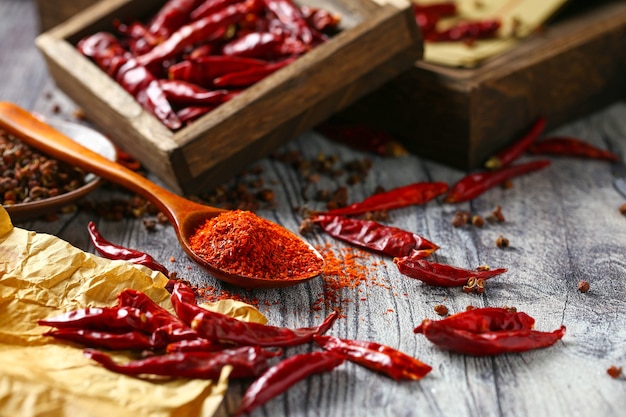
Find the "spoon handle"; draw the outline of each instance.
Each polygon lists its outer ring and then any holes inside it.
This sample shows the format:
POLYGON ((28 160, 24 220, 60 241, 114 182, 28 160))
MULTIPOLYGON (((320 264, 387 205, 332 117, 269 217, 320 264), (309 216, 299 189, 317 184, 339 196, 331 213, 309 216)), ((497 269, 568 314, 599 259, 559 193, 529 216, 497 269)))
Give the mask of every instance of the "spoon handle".
POLYGON ((54 158, 80 168, 124 187, 142 196, 154 204, 169 217, 172 222, 177 223, 175 213, 177 207, 195 204, 161 187, 135 172, 88 149, 74 141, 38 119, 29 112, 12 103, 0 102, 0 127, 17 137, 23 142, 45 153, 54 158))

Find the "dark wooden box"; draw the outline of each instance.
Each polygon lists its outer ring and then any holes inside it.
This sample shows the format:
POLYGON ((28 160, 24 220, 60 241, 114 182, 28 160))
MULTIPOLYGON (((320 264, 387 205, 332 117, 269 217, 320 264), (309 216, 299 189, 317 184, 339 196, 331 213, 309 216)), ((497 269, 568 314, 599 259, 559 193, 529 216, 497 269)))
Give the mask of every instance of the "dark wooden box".
POLYGON ((475 69, 448 68, 419 61, 408 71, 375 92, 368 95, 340 114, 340 118, 371 123, 396 135, 412 152, 443 163, 464 169, 480 167, 492 153, 521 135, 539 115, 546 116, 548 130, 596 110, 626 96, 626 2, 622 1, 589 2, 584 6, 564 10, 562 15, 547 25, 543 32, 523 41, 515 48, 475 69))

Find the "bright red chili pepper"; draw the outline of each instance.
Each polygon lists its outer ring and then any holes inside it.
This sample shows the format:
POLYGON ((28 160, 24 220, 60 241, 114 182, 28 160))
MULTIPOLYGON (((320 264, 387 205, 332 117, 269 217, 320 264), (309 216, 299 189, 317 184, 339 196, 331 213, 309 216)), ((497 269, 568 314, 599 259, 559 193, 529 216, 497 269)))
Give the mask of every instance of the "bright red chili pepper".
POLYGON ((270 326, 252 322, 245 322, 220 313, 214 312, 204 309, 196 304, 195 295, 191 288, 181 282, 177 282, 172 293, 172 303, 179 317, 191 326, 202 337, 206 339, 245 345, 281 347, 286 346, 293 346, 313 341, 313 336, 325 333, 331 327, 338 317, 337 311, 332 313, 317 327, 291 329, 282 327, 270 326))
POLYGON ((44 336, 49 336, 56 339, 69 341, 82 344, 87 346, 107 349, 112 350, 125 350, 129 349, 146 350, 156 347, 149 336, 139 331, 131 331, 122 333, 118 333, 76 328, 63 328, 44 333, 44 336))
POLYGON ((282 43, 282 38, 274 33, 268 32, 251 32, 230 41, 223 46, 222 51, 224 55, 244 57, 251 58, 270 59, 277 55, 277 47, 282 43))
POLYGON ((201 19, 192 22, 183 26, 173 33, 163 42, 159 44, 146 53, 137 57, 137 62, 144 66, 149 66, 174 57, 196 43, 213 39, 220 29, 236 23, 244 17, 247 13, 251 13, 259 9, 259 0, 247 0, 246 2, 231 5, 220 11, 201 19))
POLYGON ((317 125, 316 129, 324 135, 337 142, 365 151, 374 153, 383 156, 398 156, 408 154, 407 150, 391 135, 387 132, 364 124, 347 124, 328 122, 317 125))
POLYGON ((229 375, 230 378, 251 378, 259 375, 268 368, 267 359, 282 354, 280 350, 272 351, 254 346, 245 346, 212 352, 178 352, 147 357, 142 359, 132 360, 124 364, 118 363, 105 353, 92 349, 86 349, 84 352, 87 357, 99 363, 109 370, 120 374, 138 376, 136 375, 149 374, 163 376, 210 379, 218 379, 224 366, 230 365, 233 369, 229 375))
POLYGON ((208 352, 220 350, 230 347, 233 345, 218 342, 216 341, 200 338, 195 338, 197 339, 182 340, 168 344, 166 347, 166 353, 183 352, 208 352))
POLYGON ((388 226, 372 221, 348 218, 340 216, 322 214, 314 216, 311 220, 323 228, 325 232, 336 238, 360 247, 393 257, 401 257, 411 255, 415 257, 426 257, 439 248, 437 245, 414 233, 394 227, 388 226))
POLYGON ((435 321, 427 319, 414 329, 414 333, 422 333, 430 341, 441 348, 458 353, 478 356, 517 352, 521 352, 551 346, 564 336, 566 328, 562 326, 553 332, 542 332, 533 330, 535 319, 522 312, 512 312, 504 308, 491 308, 478 308, 455 314, 444 319, 435 321))
POLYGON ((298 354, 287 358, 265 371, 259 378, 252 383, 246 391, 239 407, 233 415, 238 416, 249 413, 284 392, 296 383, 313 374, 331 371, 345 361, 345 357, 329 351, 298 354))
POLYGON ((116 306, 103 308, 91 307, 70 311, 54 317, 38 320, 38 325, 54 327, 58 329, 75 329, 79 328, 93 330, 112 332, 129 332, 137 329, 146 320, 146 316, 143 312, 136 308, 130 307, 116 306))
POLYGON ((279 62, 268 64, 264 66, 255 67, 245 70, 226 74, 214 79, 213 83, 216 87, 225 88, 240 88, 247 87, 260 81, 280 69, 286 66, 295 59, 288 59, 279 62))
POLYGON ((230 96, 230 92, 224 89, 218 90, 209 90, 189 82, 181 80, 174 80, 160 79, 159 84, 165 95, 169 101, 178 105, 214 105, 224 103, 230 96))
POLYGON ((228 56, 206 56, 191 60, 185 60, 171 66, 168 71, 169 79, 182 80, 205 87, 210 88, 214 86, 213 82, 215 78, 232 72, 246 70, 255 67, 264 67, 268 63, 262 60, 251 58, 228 56))
POLYGON ((436 29, 437 24, 442 17, 452 16, 456 15, 458 11, 455 2, 440 2, 442 3, 424 4, 413 4, 413 10, 416 18, 416 22, 425 36, 427 36, 436 29))
POLYGON ((145 266, 153 270, 163 273, 166 277, 169 276, 169 272, 167 268, 148 254, 134 249, 129 249, 119 245, 114 244, 102 237, 93 221, 88 222, 88 230, 91 241, 97 251, 105 258, 115 260, 124 260, 145 266))
POLYGON ((458 203, 472 200, 488 190, 510 179, 532 172, 542 169, 550 165, 550 160, 539 160, 521 164, 508 166, 494 171, 484 171, 472 173, 464 177, 453 186, 445 197, 444 201, 448 203, 458 203))
POLYGON ((306 44, 311 44, 314 38, 313 29, 309 27, 300 10, 291 0, 264 0, 266 7, 273 12, 278 19, 287 31, 289 33, 295 36, 306 44))
POLYGON ((328 336, 315 336, 314 341, 320 346, 326 350, 334 352, 346 357, 348 360, 359 364, 370 369, 384 374, 395 380, 401 380, 406 379, 413 380, 417 380, 421 379, 432 370, 432 367, 402 352, 388 346, 373 342, 341 339, 336 337, 328 336))
POLYGON ((614 162, 619 161, 619 157, 615 154, 607 150, 601 149, 591 144, 574 137, 550 137, 534 143, 528 148, 528 152, 532 154, 542 154, 579 157, 583 158, 598 159, 614 162))
POLYGON ((470 270, 448 265, 410 257, 394 258, 394 262, 402 274, 412 278, 415 278, 429 285, 435 286, 454 287, 466 285, 469 279, 473 277, 477 279, 486 280, 508 271, 504 268, 484 270, 470 270))
POLYGON ((413 205, 419 205, 424 204, 445 193, 448 189, 448 184, 441 182, 419 182, 396 188, 388 191, 375 194, 367 198, 360 202, 352 204, 346 207, 332 210, 324 213, 331 215, 355 215, 375 211, 395 209, 413 205))
POLYGON ((538 138, 545 128, 546 120, 544 117, 539 117, 534 123, 526 134, 509 146, 503 149, 493 156, 485 163, 485 167, 489 169, 498 169, 508 165, 515 160, 528 149, 534 141, 538 138))
POLYGON ((190 15, 194 9, 200 5, 203 0, 168 0, 159 10, 151 20, 148 28, 148 32, 163 39, 168 38, 171 34, 190 21, 190 15))

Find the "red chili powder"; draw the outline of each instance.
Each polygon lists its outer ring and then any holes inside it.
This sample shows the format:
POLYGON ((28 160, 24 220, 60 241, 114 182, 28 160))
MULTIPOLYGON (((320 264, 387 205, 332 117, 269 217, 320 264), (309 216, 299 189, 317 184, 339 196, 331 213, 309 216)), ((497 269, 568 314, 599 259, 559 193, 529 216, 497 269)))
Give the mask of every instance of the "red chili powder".
POLYGON ((317 274, 323 270, 323 262, 310 247, 295 234, 280 226, 262 218, 249 211, 236 210, 225 212, 207 221, 197 229, 189 239, 190 246, 195 253, 216 268, 234 274, 265 279, 296 279, 317 274))

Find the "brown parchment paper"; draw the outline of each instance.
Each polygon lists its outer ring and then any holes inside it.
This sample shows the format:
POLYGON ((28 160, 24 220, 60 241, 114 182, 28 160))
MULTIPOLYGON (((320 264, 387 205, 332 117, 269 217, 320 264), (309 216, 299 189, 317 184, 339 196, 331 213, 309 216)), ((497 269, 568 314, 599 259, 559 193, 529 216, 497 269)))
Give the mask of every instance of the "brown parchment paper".
MULTIPOLYGON (((110 306, 115 304, 117 294, 127 287, 144 292, 161 305, 172 311, 169 294, 164 288, 168 279, 160 273, 122 261, 110 261, 82 251, 55 236, 14 228, 6 211, 0 205, 0 415, 16 417, 46 416, 121 417, 212 416, 221 402, 226 391, 228 369, 224 370, 219 381, 181 379, 148 381, 112 373, 84 357, 80 346, 57 341, 41 335, 50 328, 37 325, 37 320, 57 315, 63 312, 88 306, 110 306)), ((265 317, 253 307, 239 302, 227 301, 203 307, 224 312, 242 319, 266 322, 265 317)), ((115 353, 118 357, 123 359, 123 353, 115 353)))

